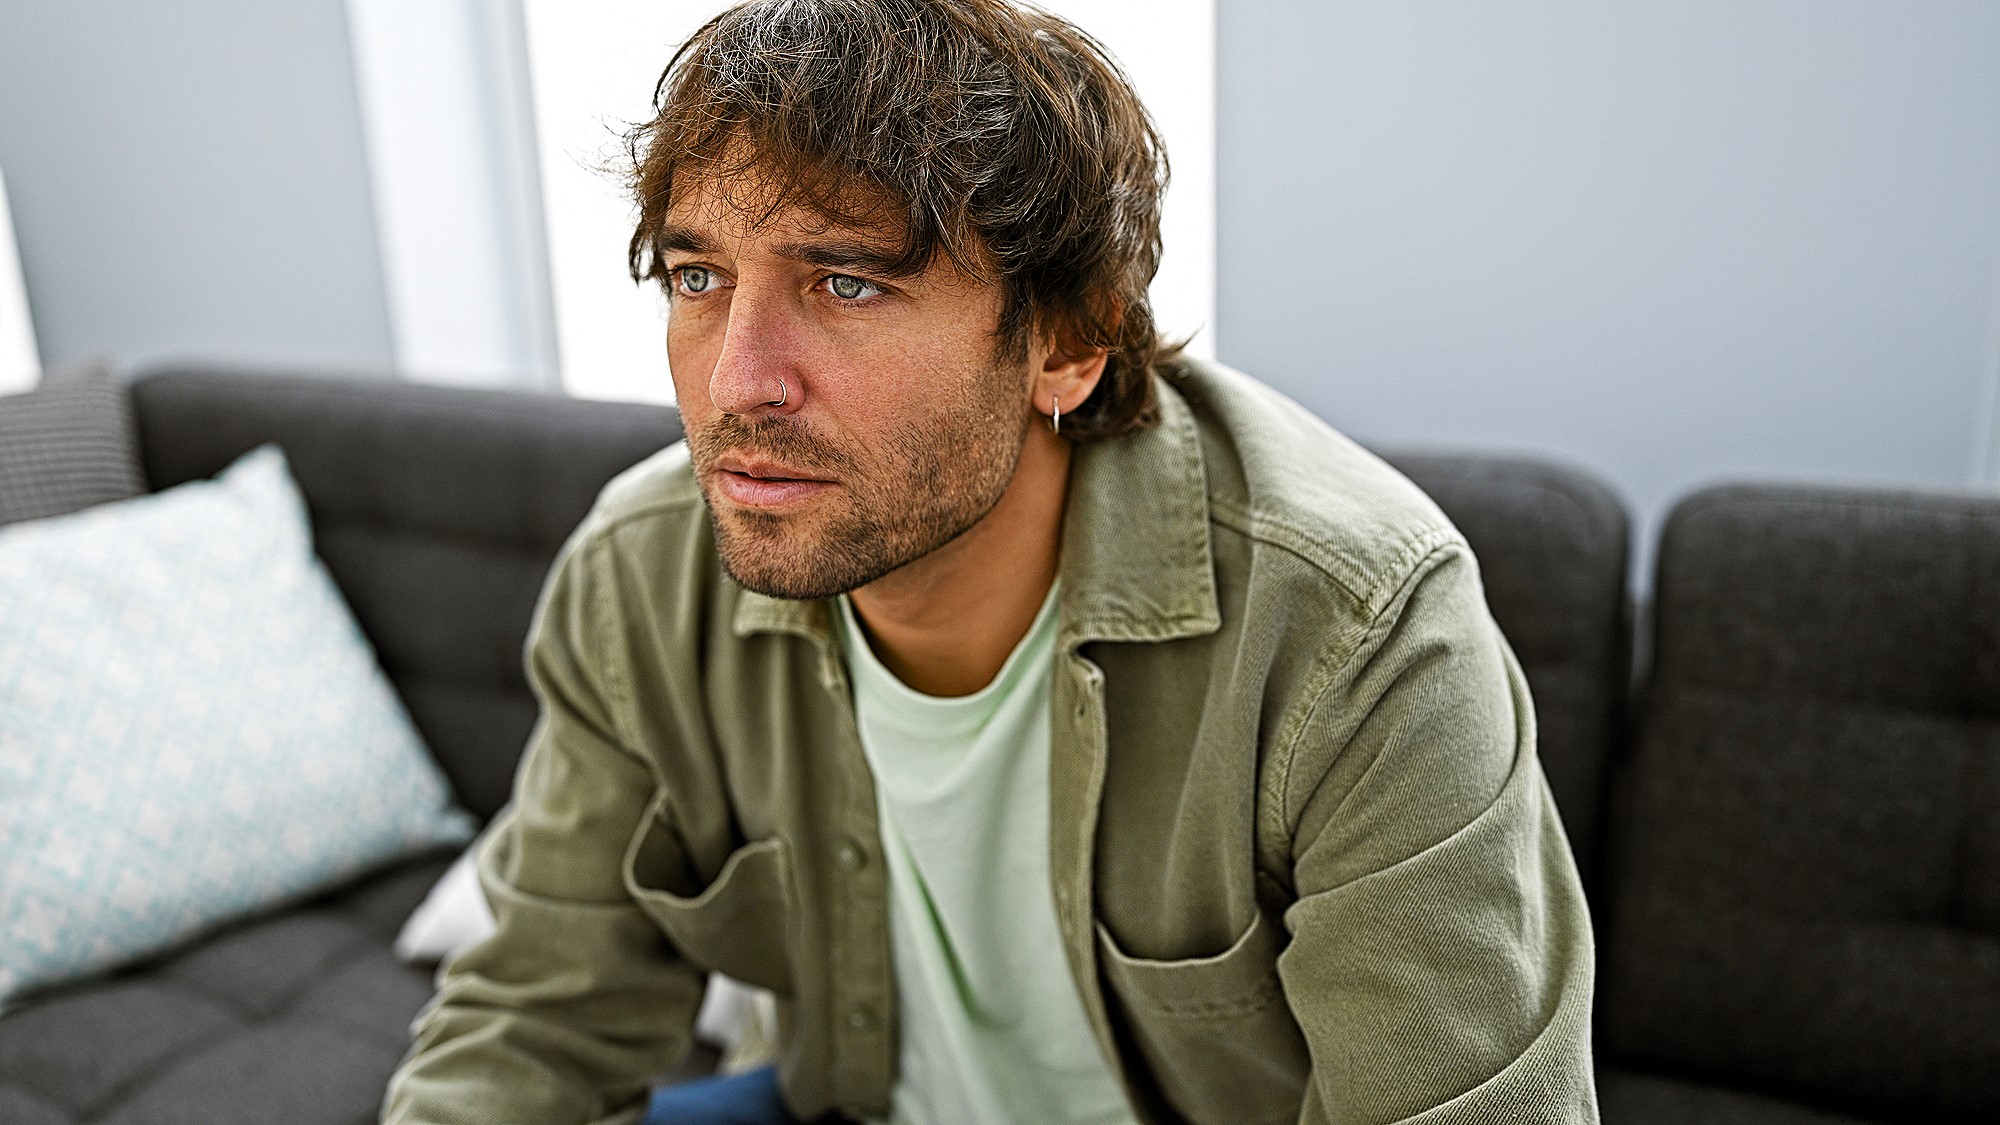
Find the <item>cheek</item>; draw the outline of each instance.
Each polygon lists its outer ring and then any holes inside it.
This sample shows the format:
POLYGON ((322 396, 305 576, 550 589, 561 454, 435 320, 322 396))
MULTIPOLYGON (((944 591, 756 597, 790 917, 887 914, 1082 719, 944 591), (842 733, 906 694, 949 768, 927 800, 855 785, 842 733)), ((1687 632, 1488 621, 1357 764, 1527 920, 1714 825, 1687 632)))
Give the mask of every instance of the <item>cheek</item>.
POLYGON ((1006 390, 999 386, 1012 374, 995 371, 991 336, 977 330, 978 321, 969 315, 961 318, 936 318, 885 332, 859 343, 847 354, 845 363, 865 390, 865 405, 889 422, 955 412, 973 400, 989 407, 1006 390))
POLYGON ((710 334, 684 316, 677 319, 670 314, 666 332, 666 345, 670 376, 675 388, 677 403, 707 403, 709 394, 708 388, 718 351, 717 341, 711 343, 710 334))

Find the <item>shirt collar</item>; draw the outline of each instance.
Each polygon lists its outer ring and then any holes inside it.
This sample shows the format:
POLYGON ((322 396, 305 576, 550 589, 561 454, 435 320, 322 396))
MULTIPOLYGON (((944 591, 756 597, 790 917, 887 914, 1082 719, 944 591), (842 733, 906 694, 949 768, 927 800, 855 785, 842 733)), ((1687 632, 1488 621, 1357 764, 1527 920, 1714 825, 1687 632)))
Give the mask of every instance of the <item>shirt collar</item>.
MULTIPOLYGON (((1067 651, 1091 640, 1145 642, 1208 634, 1220 628, 1213 564, 1205 471, 1193 412, 1170 382, 1155 376, 1159 422, 1143 432, 1078 446, 1073 454, 1062 543, 1059 647, 1067 651)), ((733 630, 738 637, 760 632, 790 633, 832 643, 831 602, 778 599, 743 590, 734 613, 733 630)))
POLYGON ((1149 430, 1078 447, 1072 463, 1060 568, 1063 586, 1061 647, 1070 649, 1090 640, 1159 641, 1215 632, 1220 626, 1211 544, 1206 474, 1194 414, 1172 383, 1155 376, 1159 421, 1149 430))

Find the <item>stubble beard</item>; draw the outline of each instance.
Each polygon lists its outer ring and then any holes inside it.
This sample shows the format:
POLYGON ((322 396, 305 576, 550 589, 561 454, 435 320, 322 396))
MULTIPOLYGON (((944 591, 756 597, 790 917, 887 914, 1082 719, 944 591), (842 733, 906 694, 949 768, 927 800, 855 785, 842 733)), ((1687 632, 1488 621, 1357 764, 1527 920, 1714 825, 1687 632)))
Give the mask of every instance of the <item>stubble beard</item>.
POLYGON ((868 584, 936 551, 973 527, 1000 502, 1018 466, 1030 419, 1010 383, 1011 369, 995 364, 963 399, 887 434, 877 454, 864 459, 821 438, 789 415, 760 419, 725 414, 688 435, 724 571, 742 587, 775 598, 813 600, 832 597, 868 584), (801 469, 826 472, 841 482, 829 511, 816 520, 740 508, 712 495, 710 470, 716 458, 728 450, 759 452, 801 469))

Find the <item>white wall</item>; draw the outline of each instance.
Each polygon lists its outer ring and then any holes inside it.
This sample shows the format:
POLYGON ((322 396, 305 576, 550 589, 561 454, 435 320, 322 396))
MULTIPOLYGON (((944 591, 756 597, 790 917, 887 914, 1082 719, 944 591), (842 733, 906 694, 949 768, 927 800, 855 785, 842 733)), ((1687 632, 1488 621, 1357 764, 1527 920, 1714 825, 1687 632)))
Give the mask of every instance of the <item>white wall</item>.
POLYGON ((172 4, 122 0, 70 3, 0 0, 0 149, 42 360, 52 366, 99 351, 133 361, 190 354, 387 371, 393 354, 342 0, 185 0, 172 4))
POLYGON ((33 387, 39 380, 40 368, 39 353, 12 231, 11 210, 7 203, 4 177, 0 177, 0 395, 22 391, 33 387))
POLYGON ((347 0, 397 368, 408 377, 430 382, 553 389, 558 385, 554 327, 519 7, 510 0, 347 0))
POLYGON ((1268 380, 1366 441, 1564 455, 1610 478, 1650 531, 1668 503, 1698 483, 1743 475, 1961 486, 1993 480, 1993 387, 2000 361, 2000 6, 1980 0, 1696 0, 1651 4, 1543 0, 1303 3, 1236 0, 1220 9, 1220 339, 1222 359, 1268 380))
MULTIPOLYGON (((726 4, 706 0, 524 0, 564 386, 583 397, 670 401, 659 296, 652 288, 636 289, 627 277, 624 254, 634 215, 613 170, 622 157, 617 138, 629 124, 648 119, 651 91, 675 46, 726 4)), ((1165 134, 1175 173, 1165 215, 1166 254, 1152 293, 1162 324, 1170 331, 1197 335, 1191 349, 1213 355, 1208 331, 1215 321, 1214 0, 1160 0, 1143 6, 1117 0, 1057 0, 1046 5, 1098 36, 1125 65, 1165 134)))

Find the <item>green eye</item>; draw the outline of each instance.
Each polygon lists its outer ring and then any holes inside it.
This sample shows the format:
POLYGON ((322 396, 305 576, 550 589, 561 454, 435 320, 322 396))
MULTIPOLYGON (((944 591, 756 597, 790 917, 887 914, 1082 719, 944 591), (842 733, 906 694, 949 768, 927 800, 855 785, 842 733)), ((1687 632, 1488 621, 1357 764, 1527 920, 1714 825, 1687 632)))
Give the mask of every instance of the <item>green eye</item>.
POLYGON ((828 288, 835 296, 844 300, 856 300, 879 292, 879 287, 863 279, 847 275, 833 275, 828 278, 828 288))
POLYGON ((714 286, 714 276, 708 269, 700 267, 684 267, 677 271, 681 290, 690 293, 700 293, 708 290, 714 286))

